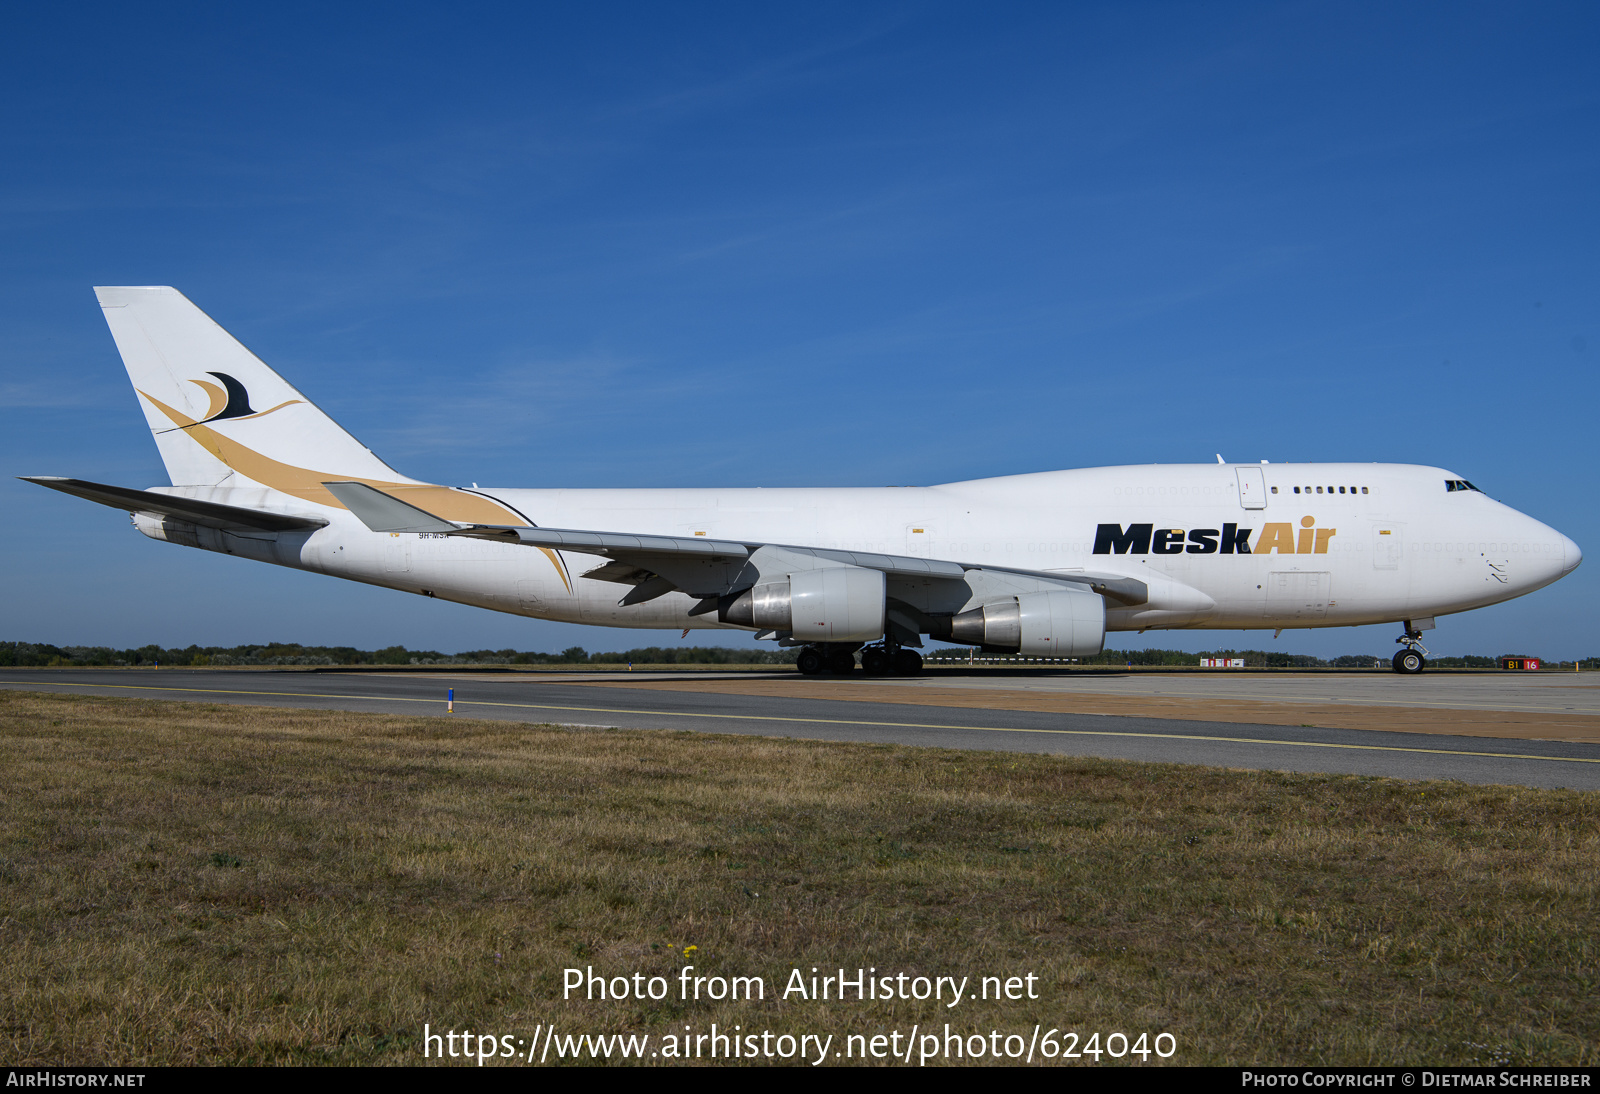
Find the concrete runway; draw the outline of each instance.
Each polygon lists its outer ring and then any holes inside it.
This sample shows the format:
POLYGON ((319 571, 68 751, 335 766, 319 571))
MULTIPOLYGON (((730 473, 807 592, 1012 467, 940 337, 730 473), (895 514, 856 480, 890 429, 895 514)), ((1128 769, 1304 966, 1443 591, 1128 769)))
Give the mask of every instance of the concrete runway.
POLYGON ((911 680, 808 680, 784 673, 321 673, 304 671, 0 669, 0 688, 265 706, 444 716, 446 688, 455 688, 457 715, 528 722, 742 734, 984 750, 1036 752, 1249 768, 1600 790, 1600 743, 1585 739, 1600 718, 1587 677, 1489 675, 1424 677, 1426 688, 1403 689, 1416 678, 1356 675, 1046 674, 1027 672, 934 673, 911 680), (1274 724, 1273 719, 1323 707, 1381 727, 1385 711, 1431 711, 1425 732, 1310 724, 1274 724), (1480 726, 1521 707, 1525 718, 1549 718, 1511 739, 1452 734, 1438 721, 1473 712, 1480 726), (1102 706, 1109 700, 1124 700, 1124 713, 1093 713, 1050 706, 1102 706), (1150 716, 1128 702, 1157 703, 1168 716, 1150 716), (1533 736, 1543 724, 1567 728, 1552 739, 1533 736), (1241 704, 1258 704, 1246 720, 1233 720, 1241 704))
MULTIPOLYGON (((1007 676, 1007 688, 1042 692, 1085 691, 1133 696, 1180 695, 1197 698, 1263 701, 1320 701, 1460 710, 1571 712, 1600 716, 1600 673, 1516 672, 1455 673, 1432 670, 1411 678, 1388 671, 1366 673, 1218 672, 1158 672, 1048 674, 1023 670, 1007 676)), ((952 677, 935 670, 918 677, 883 681, 900 687, 990 687, 983 669, 952 677)))

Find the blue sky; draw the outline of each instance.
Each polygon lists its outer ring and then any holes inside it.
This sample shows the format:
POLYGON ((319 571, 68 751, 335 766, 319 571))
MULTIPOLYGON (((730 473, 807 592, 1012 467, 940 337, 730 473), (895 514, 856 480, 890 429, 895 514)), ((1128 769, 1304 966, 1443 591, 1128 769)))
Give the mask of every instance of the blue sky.
MULTIPOLYGON (((13 474, 63 474, 142 487, 166 479, 89 288, 95 284, 174 284, 396 467, 432 481, 528 486, 821 485, 921 484, 1083 465, 1229 460, 1418 462, 1446 466, 1595 551, 1595 365, 1600 346, 1600 11, 1590 4, 921 4, 663 5, 33 6, 8 12, 0 55, 0 488, 7 512, 0 639, 115 645, 284 641, 439 648, 612 649, 677 637, 527 621, 159 544, 137 535, 122 514, 14 481, 13 474)), ((1441 621, 1434 651, 1597 655, 1594 561, 1554 587, 1517 602, 1441 621)), ((1170 633, 1112 642, 1196 649, 1243 644, 1322 654, 1389 650, 1396 627, 1271 634, 1170 633)))

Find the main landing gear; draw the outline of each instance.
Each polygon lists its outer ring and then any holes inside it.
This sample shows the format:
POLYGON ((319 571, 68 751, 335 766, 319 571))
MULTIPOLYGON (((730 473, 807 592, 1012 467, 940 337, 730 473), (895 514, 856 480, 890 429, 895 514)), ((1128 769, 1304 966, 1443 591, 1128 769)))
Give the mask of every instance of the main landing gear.
POLYGON ((1394 655, 1392 662, 1393 670, 1398 673, 1409 675, 1421 673, 1426 665, 1425 657, 1428 652, 1421 642, 1421 631, 1413 628, 1410 621, 1406 621, 1406 632, 1394 641, 1406 647, 1394 655))
MULTIPOLYGON (((868 675, 916 675, 922 671, 923 661, 919 654, 912 650, 884 643, 860 649, 862 670, 868 675)), ((855 648, 846 646, 824 646, 814 645, 803 647, 797 659, 797 669, 804 675, 812 676, 821 674, 848 675, 855 671, 855 648)))
POLYGON ((900 675, 907 676, 920 674, 923 667, 922 658, 915 651, 902 647, 886 645, 863 648, 861 659, 863 671, 868 675, 900 675))
POLYGON ((805 676, 819 675, 825 672, 840 675, 848 675, 855 670, 855 661, 853 651, 848 648, 831 648, 823 646, 806 646, 800 653, 797 659, 797 668, 805 676))

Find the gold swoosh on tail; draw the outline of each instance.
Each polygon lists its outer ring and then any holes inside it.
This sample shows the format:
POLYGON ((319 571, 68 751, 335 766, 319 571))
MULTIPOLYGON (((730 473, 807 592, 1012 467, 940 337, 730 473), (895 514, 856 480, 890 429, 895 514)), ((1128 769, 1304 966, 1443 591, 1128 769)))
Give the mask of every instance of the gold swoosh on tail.
POLYGON ((232 421, 245 421, 263 417, 287 406, 304 402, 304 400, 298 399, 291 399, 277 405, 267 410, 257 412, 253 414, 238 417, 230 419, 232 421))
MULTIPOLYGON (((480 495, 462 492, 440 485, 396 482, 314 471, 271 459, 225 436, 140 390, 139 394, 156 406, 178 427, 229 468, 276 491, 322 506, 347 509, 321 484, 325 481, 355 481, 403 498, 407 502, 444 519, 464 523, 527 526, 527 522, 512 511, 480 495)), ((561 578, 569 593, 572 587, 564 567, 553 549, 541 547, 561 578)))
POLYGON ((208 381, 198 380, 190 381, 202 388, 208 395, 210 403, 203 420, 209 420, 222 412, 226 407, 228 399, 226 392, 218 385, 208 381))
MULTIPOLYGON (((226 392, 214 385, 204 381, 191 381, 206 389, 211 399, 211 405, 208 409, 206 418, 189 426, 176 426, 169 430, 161 430, 156 432, 163 433, 189 428, 211 420, 225 408, 227 400, 226 392)), ((287 406, 305 402, 300 399, 291 399, 267 410, 230 419, 230 421, 244 421, 263 417, 287 406)), ((156 400, 150 399, 165 411, 170 410, 156 400)))

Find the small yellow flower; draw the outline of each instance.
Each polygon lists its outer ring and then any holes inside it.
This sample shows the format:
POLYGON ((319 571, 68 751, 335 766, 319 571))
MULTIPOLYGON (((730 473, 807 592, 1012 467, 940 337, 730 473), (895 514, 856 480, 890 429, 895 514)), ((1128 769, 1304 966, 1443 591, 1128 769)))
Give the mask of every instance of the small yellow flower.
POLYGON ((697 950, 699 946, 693 945, 684 947, 683 953, 686 955, 697 950))

